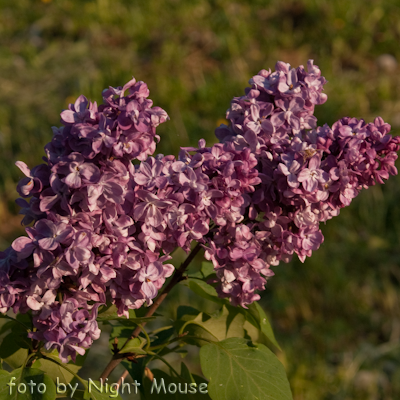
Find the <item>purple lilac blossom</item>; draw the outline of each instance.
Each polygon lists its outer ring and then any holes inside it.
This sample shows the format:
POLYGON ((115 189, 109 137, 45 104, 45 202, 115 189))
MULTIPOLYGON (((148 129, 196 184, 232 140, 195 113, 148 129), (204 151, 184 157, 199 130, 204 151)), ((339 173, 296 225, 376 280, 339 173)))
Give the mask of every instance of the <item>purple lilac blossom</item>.
POLYGON ((330 126, 318 127, 313 113, 315 105, 323 104, 327 99, 322 89, 326 81, 311 59, 306 67, 291 68, 289 64, 278 61, 275 72, 263 70, 251 79, 244 96, 233 99, 227 114, 230 125, 223 125, 215 131, 220 143, 207 147, 203 139, 194 147, 182 148, 178 156, 152 156, 159 138, 155 127, 169 119, 166 112, 151 102, 147 85, 132 78, 125 86, 103 90, 103 105, 92 103, 83 96, 61 114, 62 128, 53 127, 53 138, 45 147, 45 163, 30 170, 23 162, 16 162, 25 176, 17 186, 24 224, 34 224, 26 229, 28 237, 16 238, 11 247, 0 253, 0 312, 32 312, 35 330, 31 337, 45 342, 46 349, 57 349, 63 362, 84 352, 100 334, 96 319, 98 307, 111 303, 116 305, 120 316, 129 316, 129 310, 150 305, 167 278, 173 274, 174 268, 168 261, 173 250, 179 246, 189 253, 193 240, 205 248, 205 257, 213 263, 216 274, 215 284, 218 294, 243 307, 257 300, 267 281, 274 273, 271 268, 297 254, 302 261, 324 242, 318 225, 339 214, 341 208, 350 204, 360 191, 397 173, 395 162, 400 140, 389 135, 390 126, 379 117, 372 123, 346 117, 330 126))

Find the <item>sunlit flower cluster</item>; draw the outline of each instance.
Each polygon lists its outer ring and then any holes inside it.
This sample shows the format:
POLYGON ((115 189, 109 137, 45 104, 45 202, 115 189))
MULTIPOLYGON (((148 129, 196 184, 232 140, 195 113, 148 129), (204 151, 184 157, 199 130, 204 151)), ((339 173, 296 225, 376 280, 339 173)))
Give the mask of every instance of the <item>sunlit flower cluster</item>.
POLYGON ((314 107, 327 101, 322 87, 326 82, 317 66, 310 60, 306 71, 302 66, 295 69, 282 62, 277 63, 275 72, 263 70, 251 79, 244 96, 233 99, 227 114, 230 125, 223 125, 215 131, 220 142, 207 148, 204 140, 199 141, 198 147, 182 148, 178 156, 153 155, 159 138, 155 127, 169 119, 166 111, 152 105, 146 83, 131 80, 125 86, 103 90, 103 104, 99 106, 81 96, 61 114, 62 128, 53 128, 53 138, 45 147, 44 163, 31 169, 21 161, 16 163, 25 176, 17 186, 21 211, 28 236, 17 238, 10 247, 0 254, 0 312, 32 312, 36 329, 31 338, 44 341, 47 349, 57 349, 63 362, 84 352, 100 334, 96 319, 99 305, 114 303, 120 315, 129 316, 128 310, 150 305, 175 268, 168 261, 173 250, 179 247, 189 253, 193 240, 205 248, 205 257, 213 262, 216 275, 209 283, 215 283, 220 296, 229 298, 232 304, 245 306, 260 298, 258 292, 264 289, 267 278, 273 275, 271 267, 290 260, 295 252, 302 261, 324 241, 318 225, 337 215, 361 190, 397 173, 394 165, 400 141, 389 136, 390 126, 378 117, 372 124, 352 118, 343 118, 332 126, 317 127, 317 120, 313 115, 314 107))
POLYGON ((222 125, 216 130, 216 135, 224 144, 238 151, 249 147, 256 158, 261 183, 252 194, 245 221, 248 229, 240 227, 240 232, 246 231, 246 235, 237 233, 238 226, 224 229, 205 254, 214 262, 220 282, 218 289, 221 296, 228 297, 235 303, 244 306, 260 297, 253 289, 264 289, 265 280, 259 273, 267 277, 272 271, 268 267, 278 265, 281 260, 288 262, 295 252, 302 261, 321 245, 324 239, 319 224, 339 214, 341 208, 348 206, 359 191, 398 173, 395 165, 400 139, 389 135, 390 127, 379 116, 372 124, 355 118, 344 118, 333 124, 332 128, 327 125, 317 127, 317 120, 313 114, 315 105, 324 103, 328 97, 321 91, 326 81, 311 59, 307 66, 307 73, 302 65, 295 69, 282 62, 277 63, 275 72, 262 70, 250 80, 251 87, 247 88, 244 96, 233 99, 226 117, 231 122, 230 126, 222 125), (250 261, 255 255, 257 260, 256 266, 250 261), (258 259, 265 261, 259 264, 258 259))

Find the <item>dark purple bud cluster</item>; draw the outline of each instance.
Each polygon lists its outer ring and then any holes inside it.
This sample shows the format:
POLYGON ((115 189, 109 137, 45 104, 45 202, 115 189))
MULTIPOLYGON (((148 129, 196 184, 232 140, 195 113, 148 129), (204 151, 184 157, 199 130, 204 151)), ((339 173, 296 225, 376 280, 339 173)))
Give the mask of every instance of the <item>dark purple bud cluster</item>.
POLYGON ((9 309, 22 313, 32 310, 36 330, 31 336, 46 343, 46 348, 58 350, 64 362, 84 352, 100 334, 96 320, 98 306, 111 302, 117 306, 119 315, 129 316, 128 311, 151 303, 175 268, 167 262, 173 249, 180 247, 189 253, 193 240, 204 245, 206 258, 214 263, 218 294, 243 307, 260 298, 257 291, 263 290, 268 277, 273 275, 270 267, 289 260, 295 252, 303 260, 324 241, 318 224, 333 217, 357 195, 361 188, 370 186, 398 172, 394 166, 400 141, 387 134, 391 128, 378 117, 373 124, 346 117, 330 127, 317 127, 313 106, 326 102, 326 96, 322 92, 325 80, 310 60, 307 73, 302 66, 294 70, 280 61, 273 73, 264 70, 250 80, 245 96, 233 100, 227 116, 232 125, 219 127, 216 133, 221 142, 208 148, 201 139, 197 148, 182 148, 178 157, 159 155, 152 157, 158 140, 155 127, 169 119, 165 111, 152 105, 146 84, 132 80, 123 87, 109 88, 103 92, 104 103, 98 106, 82 96, 61 115, 63 128, 53 128, 53 139, 45 148, 47 155, 44 163, 30 170, 22 161, 16 164, 26 176, 17 186, 23 220, 28 236, 16 239, 10 248, 0 254, 0 312, 5 313, 9 309), (142 162, 133 166, 133 159, 142 162))

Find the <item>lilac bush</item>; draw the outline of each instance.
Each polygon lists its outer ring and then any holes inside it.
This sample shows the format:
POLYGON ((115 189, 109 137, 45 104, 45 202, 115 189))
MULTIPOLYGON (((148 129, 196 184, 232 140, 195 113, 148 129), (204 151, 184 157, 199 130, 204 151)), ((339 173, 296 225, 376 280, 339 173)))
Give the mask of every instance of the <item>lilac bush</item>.
POLYGON ((0 253, 0 312, 32 313, 35 330, 28 333, 31 339, 42 342, 47 350, 56 349, 63 363, 86 351, 101 333, 96 320, 99 306, 115 304, 119 316, 129 317, 129 310, 151 305, 168 277, 175 273, 170 254, 179 247, 190 253, 193 241, 201 244, 216 273, 209 281, 216 289, 219 296, 245 308, 259 299, 268 278, 274 275, 272 268, 296 254, 302 262, 319 248, 324 239, 319 225, 335 216, 356 197, 361 190, 398 173, 395 164, 400 140, 390 135, 390 126, 379 117, 372 122, 346 117, 329 126, 317 126, 313 108, 328 100, 323 91, 326 80, 311 59, 306 67, 291 68, 289 64, 278 62, 274 72, 262 70, 250 80, 243 96, 234 98, 226 115, 229 125, 222 125, 215 130, 219 142, 209 147, 201 139, 196 147, 181 148, 178 156, 154 154, 159 137, 156 133, 156 127, 170 118, 161 107, 153 107, 146 84, 133 79, 122 87, 103 90, 103 104, 98 105, 81 96, 61 114, 62 128, 53 127, 53 138, 45 147, 44 163, 30 169, 20 160, 16 164, 25 176, 18 184, 19 204, 28 236, 17 238, 8 249, 0 253))

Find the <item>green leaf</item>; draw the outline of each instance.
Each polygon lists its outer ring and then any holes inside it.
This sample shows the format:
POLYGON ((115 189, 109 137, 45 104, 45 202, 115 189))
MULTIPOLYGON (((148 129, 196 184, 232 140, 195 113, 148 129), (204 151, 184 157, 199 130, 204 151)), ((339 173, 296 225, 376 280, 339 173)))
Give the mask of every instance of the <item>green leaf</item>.
MULTIPOLYGON (((75 400, 85 400, 87 395, 83 389, 77 389, 74 391, 73 398, 75 400)), ((62 400, 68 399, 72 399, 71 398, 72 393, 69 391, 65 394, 59 394, 57 398, 62 398, 62 400)))
POLYGON ((145 340, 138 337, 139 338, 134 338, 130 340, 124 348, 120 350, 120 353, 128 353, 143 354, 147 354, 147 353, 144 349, 143 351, 143 347, 146 343, 147 342, 145 340))
POLYGON ((230 400, 235 399, 246 400, 263 399, 274 400, 291 400, 292 396, 288 380, 283 366, 273 353, 264 345, 250 346, 246 339, 236 338, 231 338, 220 342, 207 344, 201 348, 200 353, 201 367, 205 377, 209 379, 208 389, 211 398, 215 400, 230 400))
POLYGON ((177 309, 177 320, 181 320, 185 317, 187 322, 188 320, 192 319, 192 318, 187 318, 187 317, 187 316, 191 316, 196 317, 200 312, 199 310, 193 307, 185 305, 179 305, 177 309))
POLYGON ((9 321, 7 322, 3 325, 1 326, 0 331, 0 335, 6 332, 12 328, 16 324, 18 323, 15 321, 9 321))
POLYGON ((15 370, 11 373, 7 373, 6 371, 0 371, 0 400, 54 400, 56 397, 56 387, 53 381, 42 371, 36 368, 24 369, 24 371, 20 368, 15 370), (39 393, 38 389, 45 392, 43 394, 39 393), (25 388, 26 389, 25 393, 20 393, 25 388), (16 385, 10 387, 10 383, 16 385), (19 385, 20 391, 17 390, 19 385))
MULTIPOLYGON (((32 322, 32 316, 30 312, 29 313, 19 314, 16 315, 16 320, 18 321, 27 328, 31 330, 32 330, 33 327, 32 322)), ((21 327, 22 329, 22 326, 21 327)))
POLYGON ((119 390, 116 389, 116 384, 105 384, 101 385, 99 381, 88 381, 88 387, 85 391, 83 397, 86 400, 111 400, 109 399, 123 400, 119 394, 119 390))
POLYGON ((172 377, 166 373, 157 369, 151 371, 154 376, 154 380, 150 381, 146 376, 143 380, 145 399, 154 400, 182 400, 186 399, 195 400, 208 400, 211 398, 206 394, 199 393, 199 385, 203 384, 202 388, 207 386, 204 379, 194 375, 189 377, 172 377))
POLYGON ((139 324, 153 320, 156 317, 136 317, 135 310, 129 310, 129 319, 124 316, 118 316, 117 309, 116 305, 112 305, 105 308, 100 311, 97 318, 97 321, 106 321, 115 320, 120 322, 127 326, 131 326, 139 324))
MULTIPOLYGON (((249 305, 247 310, 241 307, 232 307, 227 299, 220 299, 214 287, 199 279, 187 279, 189 280, 183 281, 193 292, 202 297, 218 304, 226 305, 230 311, 233 308, 237 309, 245 318, 250 324, 254 326, 264 334, 270 344, 271 342, 276 348, 281 349, 275 337, 270 323, 264 311, 259 304, 255 302, 249 305)), ((258 340, 257 336, 248 324, 246 324, 245 328, 251 339, 258 340)))
POLYGON ((1 328, 0 333, 1 334, 5 332, 9 329, 14 329, 16 328, 25 332, 29 331, 27 330, 32 330, 32 322, 31 315, 28 313, 24 314, 19 314, 14 318, 9 316, 5 314, 0 314, 0 318, 9 320, 11 321, 7 323, 1 328))
POLYGON ((204 262, 202 262, 200 270, 189 274, 189 278, 206 279, 215 273, 214 267, 212 263, 213 262, 206 261, 204 262))
POLYGON ((184 380, 189 383, 191 382, 195 382, 195 381, 191 373, 184 362, 181 362, 181 375, 184 380))
POLYGON ((214 273, 215 273, 214 266, 212 262, 208 261, 203 261, 201 267, 201 271, 204 277, 205 278, 206 278, 214 273))
POLYGON ((201 297, 214 302, 218 304, 225 305, 229 304, 229 301, 226 299, 219 298, 215 288, 203 281, 198 279, 192 279, 188 279, 181 282, 189 287, 192 291, 201 297))
POLYGON ((28 352, 26 344, 22 340, 22 336, 12 332, 5 336, 0 345, 0 358, 4 360, 11 368, 15 369, 21 366, 27 358, 28 352), (21 341, 23 345, 24 343, 24 348, 21 347, 21 341))
MULTIPOLYGON (((261 331, 266 337, 276 348, 281 349, 275 337, 273 332, 272 327, 263 309, 257 302, 254 302, 248 306, 248 311, 256 321, 257 323, 256 327, 261 330, 261 331)), ((249 322, 254 324, 249 318, 249 322)))
POLYGON ((245 333, 244 338, 250 340, 255 343, 262 343, 265 341, 265 337, 259 328, 252 324, 248 321, 246 320, 243 326, 245 333))
MULTIPOLYGON (((211 317, 204 313, 198 314, 194 319, 192 315, 186 317, 191 318, 183 324, 179 331, 180 334, 188 332, 188 336, 194 336, 208 340, 215 341, 220 341, 230 337, 244 337, 244 331, 243 326, 245 319, 243 315, 237 312, 232 316, 224 305, 219 312, 211 316, 211 317)), ((183 340, 190 344, 203 345, 207 343, 203 340, 199 340, 191 338, 185 339, 183 336, 183 340)))
MULTIPOLYGON (((133 381, 137 381, 138 385, 138 391, 144 395, 143 377, 145 368, 147 361, 144 357, 139 359, 135 360, 135 362, 126 360, 122 361, 122 364, 128 371, 133 380, 133 381)), ((131 392, 135 394, 135 387, 131 385, 131 392)))
MULTIPOLYGON (((103 306, 99 309, 98 314, 97 320, 99 321, 104 320, 111 320, 115 318, 120 318, 118 315, 118 308, 114 304, 107 306, 103 306)), ((134 314, 134 310, 131 310, 133 313, 134 314)))
MULTIPOLYGON (((114 347, 113 345, 115 338, 118 338, 118 347, 121 348, 124 344, 126 340, 131 336, 132 332, 132 328, 127 328, 123 326, 118 325, 113 327, 110 336, 109 344, 112 351, 114 347)), ((130 340, 127 344, 120 352, 125 353, 147 354, 143 349, 143 347, 146 343, 146 339, 139 337, 138 338, 134 338, 130 340)))
MULTIPOLYGON (((39 369, 45 372, 47 376, 55 382, 66 384, 70 383, 75 376, 69 372, 60 365, 60 360, 56 350, 50 353, 44 355, 55 362, 42 358, 35 361, 34 366, 39 369)), ((81 367, 81 366, 71 362, 66 364, 65 364, 68 369, 77 374, 81 367)))
MULTIPOLYGON (((274 335, 272 328, 264 311, 258 303, 255 302, 248 306, 248 310, 241 307, 236 308, 244 315, 247 321, 261 331, 265 335, 269 342, 273 344, 276 348, 281 349, 274 335)), ((187 286, 195 293, 201 297, 219 304, 228 306, 228 308, 232 307, 227 299, 219 298, 215 288, 200 279, 190 279, 190 278, 182 282, 187 286)), ((251 333, 250 337, 254 340, 255 335, 248 329, 247 331, 251 333)))
POLYGON ((171 337, 174 334, 175 330, 173 326, 166 326, 165 328, 164 326, 162 330, 161 328, 157 331, 152 333, 155 334, 154 339, 152 339, 151 345, 153 346, 157 346, 162 344, 168 341, 171 337))
POLYGON ((122 319, 116 319, 117 322, 118 320, 118 324, 123 325, 129 327, 131 327, 131 330, 139 324, 150 322, 156 318, 157 317, 153 316, 151 317, 140 317, 132 319, 120 318, 122 319))

